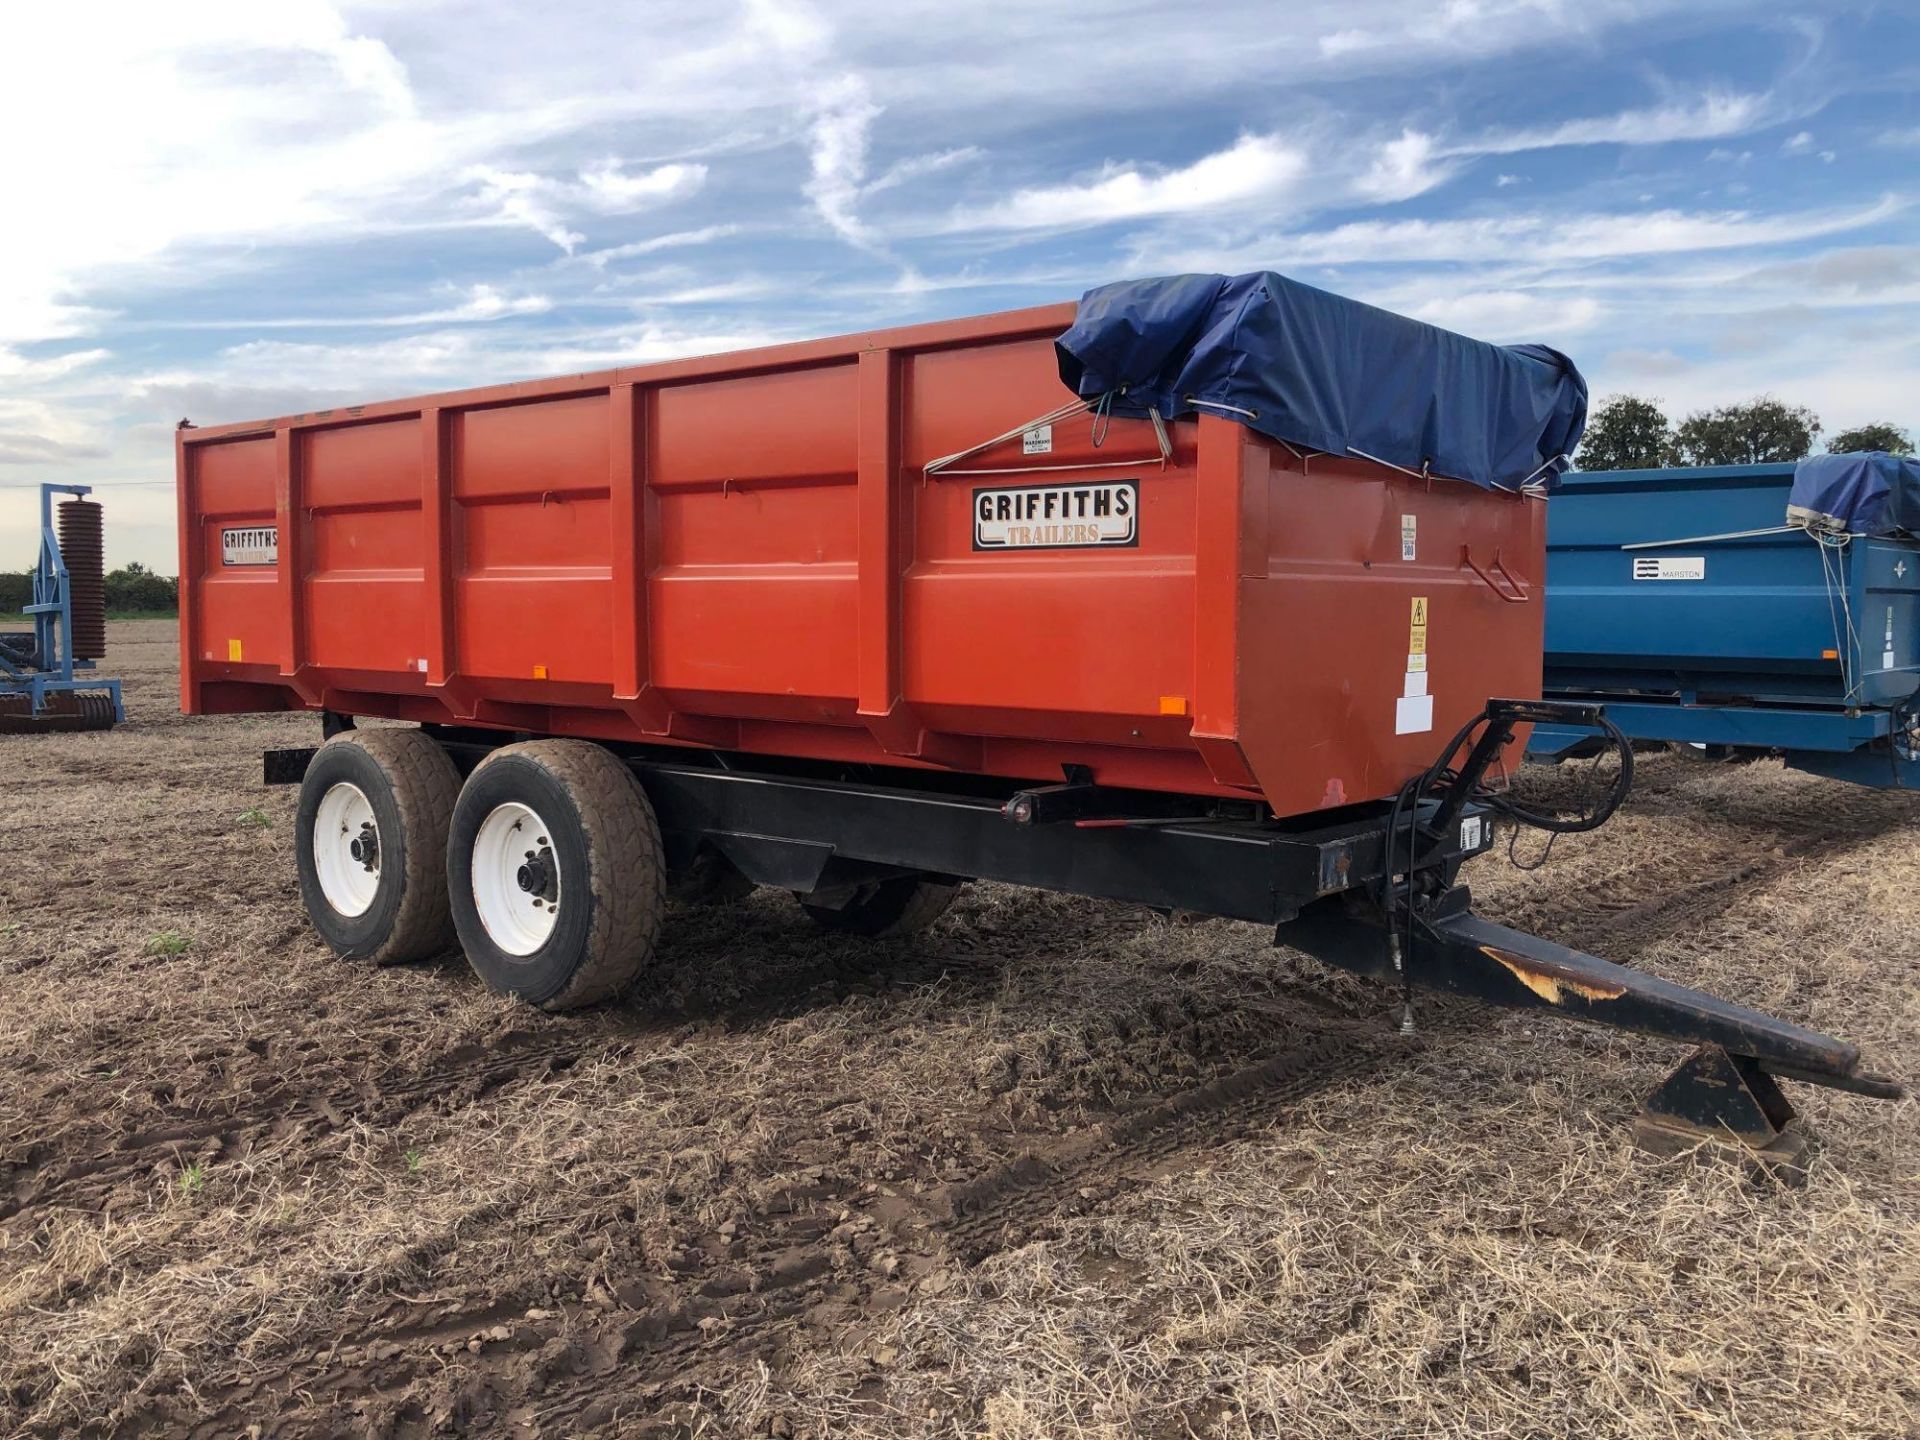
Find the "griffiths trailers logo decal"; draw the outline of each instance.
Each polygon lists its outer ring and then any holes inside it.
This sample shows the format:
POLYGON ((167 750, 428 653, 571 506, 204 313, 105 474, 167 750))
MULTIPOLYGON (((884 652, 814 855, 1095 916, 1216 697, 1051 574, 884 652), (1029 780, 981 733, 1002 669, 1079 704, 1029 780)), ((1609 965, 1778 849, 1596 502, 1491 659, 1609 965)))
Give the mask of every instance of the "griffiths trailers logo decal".
POLYGON ((1123 480, 1077 484, 974 489, 973 496, 974 518, 974 546, 975 550, 1076 548, 1138 545, 1138 481, 1123 480))
POLYGON ((226 528, 221 531, 223 564, 230 566, 268 566, 277 564, 277 526, 255 526, 226 528))

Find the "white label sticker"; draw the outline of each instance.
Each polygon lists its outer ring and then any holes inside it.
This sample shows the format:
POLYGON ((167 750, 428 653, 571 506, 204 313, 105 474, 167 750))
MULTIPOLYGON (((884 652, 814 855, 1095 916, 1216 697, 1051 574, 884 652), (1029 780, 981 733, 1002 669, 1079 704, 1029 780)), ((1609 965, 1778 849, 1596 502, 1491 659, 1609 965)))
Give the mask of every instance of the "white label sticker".
POLYGON ((1410 653, 1407 658, 1407 669, 1409 673, 1422 672, 1427 671, 1427 656, 1423 653, 1410 653))
POLYGON ((1633 561, 1633 580, 1662 580, 1695 581, 1705 580, 1705 556, 1681 557, 1636 556, 1633 561))
POLYGON ((1406 673, 1403 696, 1423 696, 1427 694, 1427 675, 1425 671, 1409 669, 1406 673))
POLYGON ((1135 479, 1077 484, 976 489, 973 493, 975 550, 992 550, 1016 548, 1075 548, 1137 545, 1139 492, 1135 479))
POLYGON ((277 526, 253 526, 222 529, 222 562, 229 566, 267 566, 277 564, 277 526))
POLYGON ((1460 821, 1460 844, 1462 850, 1470 851, 1480 848, 1484 837, 1484 825, 1483 818, 1479 816, 1467 816, 1460 821))
POLYGON ((1417 517, 1411 514, 1402 514, 1401 519, 1401 560, 1412 561, 1416 559, 1417 517))
POLYGON ((1052 452, 1053 447, 1051 423, 1030 428, 1022 434, 1022 450, 1025 455, 1047 454, 1052 452))
POLYGON ((1400 735, 1431 731, 1433 723, 1433 697, 1429 695, 1401 696, 1396 702, 1395 734, 1400 735))

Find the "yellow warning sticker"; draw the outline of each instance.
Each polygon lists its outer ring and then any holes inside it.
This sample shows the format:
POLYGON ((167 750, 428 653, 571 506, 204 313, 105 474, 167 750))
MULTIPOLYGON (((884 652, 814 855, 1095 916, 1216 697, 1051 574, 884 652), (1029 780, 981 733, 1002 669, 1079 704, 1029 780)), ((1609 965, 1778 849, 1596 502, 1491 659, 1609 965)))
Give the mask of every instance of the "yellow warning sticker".
POLYGON ((228 661, 234 663, 243 662, 243 652, 242 641, 237 638, 230 638, 227 643, 228 661))
POLYGON ((1427 597, 1412 597, 1411 609, 1410 638, 1408 650, 1410 655, 1424 655, 1427 651, 1428 605, 1427 597))

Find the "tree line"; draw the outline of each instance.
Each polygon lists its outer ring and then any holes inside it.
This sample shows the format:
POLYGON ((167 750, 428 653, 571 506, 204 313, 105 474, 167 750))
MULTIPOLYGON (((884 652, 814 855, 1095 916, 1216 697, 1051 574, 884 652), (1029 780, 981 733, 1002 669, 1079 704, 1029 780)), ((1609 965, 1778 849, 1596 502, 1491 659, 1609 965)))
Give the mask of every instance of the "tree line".
MULTIPOLYGON (((178 606, 178 581, 174 578, 156 574, 140 563, 134 562, 122 568, 109 572, 103 578, 106 608, 111 612, 130 612, 164 614, 176 611, 178 606)), ((33 575, 29 572, 0 572, 0 613, 19 613, 31 602, 33 575)))
MULTIPOLYGON (((1623 394, 1608 397, 1592 413, 1574 464, 1583 471, 1794 462, 1809 456, 1823 428, 1818 417, 1807 407, 1789 405, 1768 394, 1747 402, 1692 413, 1676 425, 1668 419, 1658 400, 1623 394)), ((1876 450, 1904 456, 1914 455, 1914 443, 1902 428, 1885 422, 1854 427, 1831 436, 1826 452, 1843 453, 1876 450)))

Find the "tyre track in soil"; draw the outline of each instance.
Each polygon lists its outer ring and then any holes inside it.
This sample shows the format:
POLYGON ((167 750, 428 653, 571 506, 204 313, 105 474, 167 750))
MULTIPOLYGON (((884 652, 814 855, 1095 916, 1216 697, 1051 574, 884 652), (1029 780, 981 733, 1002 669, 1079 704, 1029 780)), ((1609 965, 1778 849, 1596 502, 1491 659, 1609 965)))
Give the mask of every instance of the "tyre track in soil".
POLYGON ((750 1232, 720 1254, 698 1256, 671 1283, 654 1274, 607 1277, 608 1307, 571 1303, 528 1312, 514 1299, 412 1308, 366 1333, 365 1342, 320 1355, 300 1355, 219 1396, 217 1410, 199 1415, 189 1433, 213 1440, 275 1409, 272 1434, 291 1436, 336 1434, 343 1410, 366 1414, 368 1397, 387 1397, 371 1432, 407 1436, 447 1424, 518 1424, 538 1433, 579 1433, 610 1425, 624 1434, 681 1433, 697 1413, 703 1392, 735 1382, 799 1330, 830 1331, 843 1347, 907 1299, 907 1286, 939 1269, 972 1266, 990 1255, 1041 1238, 1063 1215, 1103 1203, 1124 1187, 1170 1172, 1181 1157, 1281 1123, 1313 1093, 1416 1052, 1420 1044, 1346 1024, 1309 1032, 1263 1060, 1081 1132, 1040 1142, 1017 1158, 964 1182, 899 1191, 843 1176, 839 1185, 802 1187, 789 1196, 793 1209, 754 1216, 750 1232), (468 1337, 510 1321, 511 1339, 462 1356, 468 1337), (887 1256, 899 1268, 875 1268, 887 1256))
POLYGON ((122 1187, 140 1184, 162 1163, 174 1169, 188 1162, 213 1163, 246 1158, 261 1146, 285 1142, 319 1142, 357 1122, 385 1126, 436 1102, 474 1103, 506 1085, 561 1074, 589 1053, 576 1037, 515 1030, 488 1041, 454 1046, 420 1069, 348 1070, 334 1087, 319 1089, 264 1075, 241 1093, 221 1095, 205 1105, 175 1106, 133 1132, 91 1128, 28 1144, 19 1157, 0 1165, 0 1224, 50 1206, 96 1211, 122 1187))
POLYGON ((0 1225, 39 1207, 97 1210, 118 1188, 146 1180, 157 1166, 242 1159, 262 1145, 290 1141, 318 1142, 356 1123, 382 1128, 431 1105, 469 1106, 511 1084, 549 1080, 581 1063, 613 1058, 708 1025, 741 1030, 788 1017, 804 1009, 833 1004, 877 986, 901 987, 949 979, 983 981, 999 971, 998 959, 961 947, 932 954, 881 957, 822 952, 819 965, 802 967, 764 984, 750 1000, 706 1004, 667 1014, 610 1018, 605 1010, 576 1022, 558 1020, 453 1046, 421 1064, 380 1066, 332 1056, 340 1074, 330 1085, 283 1078, 272 1053, 245 1048, 220 1058, 227 1063, 250 1058, 264 1071, 242 1087, 195 1102, 172 1102, 161 1114, 132 1132, 101 1126, 76 1127, 24 1143, 13 1157, 0 1158, 0 1225))
MULTIPOLYGON (((970 1004, 970 990, 995 985, 1007 959, 998 939, 961 933, 936 949, 905 954, 833 947, 761 987, 751 1002, 708 1004, 628 1024, 604 1011, 598 1024, 519 1030, 455 1046, 423 1065, 349 1068, 322 1090, 269 1077, 211 1103, 187 1104, 130 1134, 68 1132, 0 1174, 0 1186, 12 1179, 13 1194, 0 1203, 0 1222, 26 1223, 51 1207, 97 1211, 121 1189, 150 1187, 157 1168, 240 1159, 262 1145, 301 1144, 291 1163, 307 1166, 324 1156, 328 1137, 342 1130, 391 1125, 429 1105, 451 1113, 511 1085, 544 1082, 583 1063, 642 1050, 650 1038, 688 1039, 710 1024, 733 1034, 846 998, 934 982, 956 981, 953 1004, 970 1004)), ((867 1203, 866 1187, 851 1182, 794 1199, 805 1207, 771 1219, 768 1243, 760 1245, 770 1295, 819 1276, 817 1237, 833 1228, 832 1214, 867 1203)), ((734 1323, 708 1291, 729 1289, 697 1268, 688 1278, 692 1300, 656 1306, 623 1319, 621 1351, 631 1347, 633 1334, 655 1341, 706 1318, 734 1323)), ((267 1370, 222 1401, 220 1414, 246 1422, 244 1396, 302 1387, 391 1395, 388 1382, 357 1386, 350 1373, 329 1384, 324 1367, 302 1368, 283 1357, 266 1357, 267 1370)), ((492 1302, 467 1312, 442 1310, 430 1323, 420 1321, 417 1302, 375 1318, 374 1331, 394 1344, 489 1326, 521 1304, 492 1302)), ((1308 987, 1299 989, 1300 1008, 1349 1019, 1353 1011, 1308 987)), ((818 1302, 817 1286, 803 1286, 794 1297, 767 1302, 773 1319, 818 1302)), ((1269 996, 1257 1008, 1291 1020, 1295 1007, 1269 996)), ((255 1060, 268 1061, 269 1049, 256 1039, 244 1047, 255 1060)), ((608 1349, 603 1338, 588 1347, 604 1366, 608 1349)), ((241 1051, 214 1060, 229 1074, 241 1051)), ((416 1375, 383 1377, 406 1388, 416 1375)), ((705 1355, 715 1347, 700 1344, 686 1354, 705 1355)), ((294 1043, 298 1052, 315 1048, 308 1039, 294 1043)), ((221 1394, 202 1385, 203 1400, 221 1394)))
POLYGON ((1752 846, 1727 852, 1688 882, 1647 899, 1641 898, 1647 875, 1633 872, 1616 878, 1612 884, 1566 892, 1528 918, 1531 928, 1618 962, 1641 954, 1685 924, 1709 920, 1727 912, 1744 892, 1817 860, 1826 865, 1873 848, 1887 836, 1913 823, 1907 815, 1889 814, 1839 834, 1812 824, 1783 825, 1772 832, 1751 831, 1752 846))

